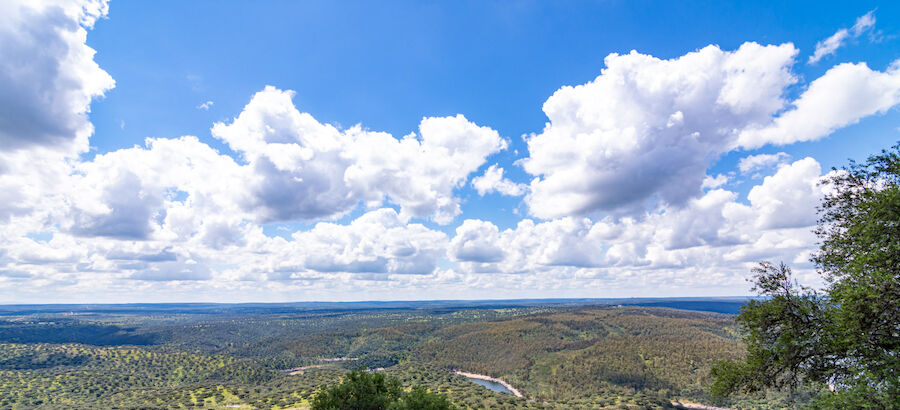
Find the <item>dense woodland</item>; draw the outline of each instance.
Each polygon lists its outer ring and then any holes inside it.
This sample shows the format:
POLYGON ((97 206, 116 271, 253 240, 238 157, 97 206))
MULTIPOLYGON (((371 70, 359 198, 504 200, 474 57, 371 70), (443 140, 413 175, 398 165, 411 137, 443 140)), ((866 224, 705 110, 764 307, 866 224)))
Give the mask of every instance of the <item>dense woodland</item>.
MULTIPOLYGON (((401 382, 404 389, 420 386, 444 396, 460 408, 668 408, 674 399, 710 403, 702 383, 715 359, 741 357, 743 350, 732 315, 675 309, 583 304, 575 305, 551 305, 337 309, 242 309, 235 307, 209 311, 187 305, 179 312, 131 311, 6 311, 0 320, 0 408, 234 408, 305 408, 320 389, 337 384, 348 371, 359 368, 376 370, 401 382), (490 391, 453 372, 454 368, 504 379, 525 394, 525 398, 490 391)), ((732 398, 730 403, 760 408, 781 406, 782 397, 760 394, 732 398)))

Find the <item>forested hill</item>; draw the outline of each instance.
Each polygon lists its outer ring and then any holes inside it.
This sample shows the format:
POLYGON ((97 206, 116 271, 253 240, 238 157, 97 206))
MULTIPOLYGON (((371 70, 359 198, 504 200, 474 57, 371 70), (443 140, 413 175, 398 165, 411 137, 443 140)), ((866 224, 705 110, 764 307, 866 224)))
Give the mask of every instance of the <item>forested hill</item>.
POLYGON ((501 321, 471 323, 445 327, 430 334, 428 340, 416 346, 413 355, 416 361, 434 363, 445 367, 460 368, 501 378, 521 387, 533 397, 545 400, 589 399, 600 392, 618 394, 649 393, 665 395, 674 392, 702 395, 700 382, 713 359, 739 357, 741 346, 735 339, 736 330, 730 317, 711 314, 652 308, 619 307, 615 308, 583 309, 567 312, 533 315, 501 321))
MULTIPOLYGON (((0 331, 0 408, 220 408, 230 405, 252 408, 304 407, 319 388, 336 383, 344 372, 359 366, 382 371, 403 381, 406 386, 421 385, 444 394, 462 408, 567 408, 639 405, 645 407, 665 407, 674 399, 708 401, 701 382, 714 360, 740 357, 744 345, 737 341, 733 316, 716 313, 611 304, 591 305, 584 303, 526 304, 515 307, 504 306, 453 307, 445 302, 437 305, 377 308, 364 305, 341 311, 329 306, 290 310, 281 305, 261 314, 264 305, 253 306, 254 314, 243 311, 245 304, 215 314, 209 304, 177 312, 170 304, 152 312, 122 309, 67 311, 35 307, 28 313, 5 313, 0 331), (525 399, 493 392, 452 373, 453 368, 503 378, 525 394, 525 399)), ((752 404, 766 399, 738 398, 752 404)))

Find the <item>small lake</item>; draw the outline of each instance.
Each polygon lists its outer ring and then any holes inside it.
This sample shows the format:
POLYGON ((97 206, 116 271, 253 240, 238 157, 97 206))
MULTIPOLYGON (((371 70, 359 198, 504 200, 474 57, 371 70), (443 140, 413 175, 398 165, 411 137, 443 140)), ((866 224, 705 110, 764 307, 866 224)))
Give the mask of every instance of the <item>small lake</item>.
POLYGON ((480 385, 493 391, 503 393, 512 394, 511 391, 501 384, 496 382, 486 380, 471 378, 467 378, 470 380, 480 385))

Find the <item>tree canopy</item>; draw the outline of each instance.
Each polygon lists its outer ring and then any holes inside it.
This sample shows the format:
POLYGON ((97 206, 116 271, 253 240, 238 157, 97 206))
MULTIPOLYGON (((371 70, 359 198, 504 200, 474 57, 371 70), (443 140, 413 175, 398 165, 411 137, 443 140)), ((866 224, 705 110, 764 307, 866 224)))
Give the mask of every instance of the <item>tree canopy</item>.
POLYGON ((748 355, 742 362, 719 362, 712 370, 711 394, 722 396, 737 392, 751 392, 770 387, 794 388, 803 384, 821 390, 811 404, 815 407, 844 408, 900 408, 900 143, 861 164, 851 161, 849 166, 831 173, 822 181, 830 188, 819 209, 819 219, 816 232, 822 244, 812 259, 828 284, 821 292, 801 286, 792 277, 790 267, 763 262, 753 272, 754 288, 763 298, 749 302, 738 315, 748 355))
POLYGON ((455 408, 444 396, 429 392, 424 387, 416 386, 409 392, 404 391, 398 379, 388 379, 382 373, 358 370, 348 373, 340 384, 324 389, 317 394, 312 401, 312 409, 317 410, 405 410, 409 409, 426 410, 447 410, 455 408))

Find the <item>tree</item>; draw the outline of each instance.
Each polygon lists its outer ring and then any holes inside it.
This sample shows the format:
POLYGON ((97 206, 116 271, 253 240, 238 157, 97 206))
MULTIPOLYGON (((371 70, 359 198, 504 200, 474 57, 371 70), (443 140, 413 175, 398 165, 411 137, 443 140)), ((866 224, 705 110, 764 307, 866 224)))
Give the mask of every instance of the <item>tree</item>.
POLYGON ((828 285, 820 292, 800 286, 792 277, 789 267, 764 262, 754 270, 754 288, 763 298, 749 302, 736 318, 744 331, 744 340, 747 344, 747 357, 741 362, 719 362, 711 371, 710 392, 721 397, 736 392, 751 392, 770 387, 796 387, 801 384, 813 384, 823 388, 811 405, 815 407, 848 408, 900 408, 900 143, 860 164, 851 161, 850 166, 831 173, 824 182, 830 189, 819 209, 818 234, 822 245, 812 259, 828 285))
POLYGON ((312 400, 312 410, 392 410, 449 410, 455 408, 444 396, 428 392, 425 388, 418 386, 414 387, 411 392, 405 392, 397 379, 388 379, 381 373, 358 370, 347 374, 340 384, 320 391, 312 400))
POLYGON ((315 396, 312 402, 312 409, 347 410, 355 409, 362 410, 379 410, 386 409, 388 405, 398 400, 401 394, 402 389, 399 381, 395 379, 387 380, 383 374, 375 372, 353 371, 346 375, 343 381, 338 385, 320 392, 315 396))

